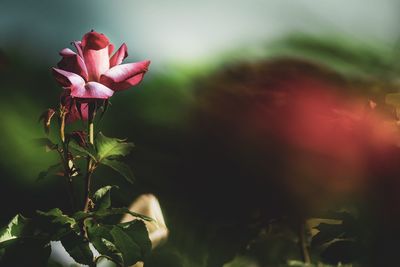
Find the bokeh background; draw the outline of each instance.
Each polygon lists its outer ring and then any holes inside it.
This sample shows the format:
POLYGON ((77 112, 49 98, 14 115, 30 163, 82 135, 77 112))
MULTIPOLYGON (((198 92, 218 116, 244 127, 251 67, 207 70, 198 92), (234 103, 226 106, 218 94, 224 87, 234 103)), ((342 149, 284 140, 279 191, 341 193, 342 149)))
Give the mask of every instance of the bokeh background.
MULTIPOLYGON (((319 124, 318 118, 303 111, 309 106, 316 106, 310 113, 324 113, 325 107, 340 106, 349 99, 351 108, 372 99, 380 105, 386 93, 397 91, 399 79, 400 2, 395 0, 275 1, 248 0, 194 1, 94 1, 26 1, 4 0, 0 3, 0 85, 3 93, 0 102, 0 223, 5 224, 15 213, 32 214, 37 209, 43 210, 55 207, 69 207, 64 181, 57 176, 37 181, 38 173, 57 161, 57 157, 35 146, 32 139, 44 136, 37 117, 48 107, 56 107, 60 91, 49 70, 59 61, 59 51, 92 29, 105 33, 117 47, 125 41, 130 56, 125 61, 152 60, 150 70, 141 85, 116 95, 105 117, 97 127, 106 135, 127 138, 135 143, 136 148, 127 160, 134 170, 136 181, 132 186, 110 170, 103 169, 96 175, 94 188, 114 182, 122 188, 114 196, 114 205, 129 205, 140 193, 154 193, 159 199, 171 232, 168 243, 155 251, 147 266, 284 266, 288 260, 301 260, 291 219, 315 216, 314 212, 322 207, 358 207, 359 225, 366 225, 361 239, 368 236, 357 255, 373 251, 373 258, 354 257, 361 262, 369 262, 372 266, 389 266, 396 257, 394 250, 398 236, 393 227, 399 219, 396 173, 397 150, 386 143, 386 132, 349 149, 351 156, 340 151, 361 138, 341 132, 333 145, 328 145, 330 129, 323 132, 320 147, 297 146, 297 140, 313 140, 312 134, 319 131, 318 125, 301 130, 303 125, 319 124), (279 109, 279 90, 295 94, 292 111, 279 109), (303 119, 307 121, 297 126, 282 132, 282 126, 303 119), (295 105, 305 99, 315 99, 305 106, 295 105), (383 142, 386 149, 369 149, 383 142), (286 219, 274 225, 276 218, 286 219), (393 216, 383 221, 380 216, 393 216), (377 258, 384 263, 376 265, 377 258)), ((383 108, 382 112, 389 121, 390 110, 383 108)))

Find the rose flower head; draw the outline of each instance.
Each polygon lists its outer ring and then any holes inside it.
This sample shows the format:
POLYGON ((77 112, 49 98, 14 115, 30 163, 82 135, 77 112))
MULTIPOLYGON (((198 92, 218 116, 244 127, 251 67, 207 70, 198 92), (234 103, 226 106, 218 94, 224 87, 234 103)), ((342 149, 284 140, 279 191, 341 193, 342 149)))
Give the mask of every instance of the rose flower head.
POLYGON ((113 54, 114 46, 105 35, 94 31, 86 33, 81 40, 73 42, 77 52, 75 52, 68 48, 59 51, 62 58, 58 64, 58 68, 53 68, 53 74, 59 84, 69 91, 70 96, 74 99, 85 100, 107 99, 111 97, 115 91, 119 91, 127 89, 140 83, 148 69, 150 62, 147 60, 133 63, 121 64, 124 59, 128 56, 127 47, 125 43, 113 54))

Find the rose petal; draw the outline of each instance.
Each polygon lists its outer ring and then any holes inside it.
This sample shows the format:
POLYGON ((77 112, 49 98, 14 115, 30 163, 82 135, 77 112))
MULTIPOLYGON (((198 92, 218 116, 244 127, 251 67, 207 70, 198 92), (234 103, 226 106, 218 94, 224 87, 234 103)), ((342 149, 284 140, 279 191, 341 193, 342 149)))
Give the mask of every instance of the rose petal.
POLYGON ((88 75, 85 63, 81 57, 70 49, 66 48, 62 50, 61 49, 60 54, 63 58, 61 60, 57 65, 59 68, 67 71, 75 73, 81 76, 86 80, 88 79, 88 75))
POLYGON ((63 49, 58 53, 62 56, 65 57, 73 56, 77 54, 75 52, 68 48, 63 48, 65 49, 63 49))
POLYGON ((104 48, 108 46, 110 43, 108 38, 103 34, 93 31, 88 33, 87 33, 83 36, 81 46, 82 44, 83 51, 85 51, 87 49, 95 50, 99 50, 104 48))
POLYGON ((151 62, 147 60, 139 62, 123 64, 116 66, 115 66, 107 71, 102 77, 107 78, 113 81, 114 82, 121 82, 134 76, 140 73, 146 72, 150 63, 151 62))
POLYGON ((107 99, 113 95, 114 91, 103 85, 99 83, 95 82, 89 82, 84 85, 77 87, 73 88, 71 91, 71 95, 72 97, 88 99, 107 99))
POLYGON ((137 85, 142 81, 144 76, 145 72, 142 72, 126 80, 122 83, 120 83, 115 87, 117 88, 116 91, 120 90, 124 90, 137 85))
POLYGON ((110 68, 115 66, 121 64, 122 62, 128 55, 127 51, 127 47, 125 43, 124 42, 121 46, 115 53, 111 58, 110 61, 110 68))
POLYGON ((83 51, 81 41, 75 41, 71 43, 75 46, 75 47, 77 51, 77 53, 82 59, 83 57, 83 51))
POLYGON ((132 86, 137 85, 143 78, 145 72, 147 72, 150 61, 140 61, 142 62, 131 63, 114 66, 101 76, 100 81, 105 85, 111 88, 115 91, 125 90, 132 86))
POLYGON ((91 81, 99 81, 100 76, 104 73, 109 69, 109 61, 108 46, 104 48, 99 50, 85 49, 84 52, 84 60, 87 68, 88 74, 88 80, 91 81))
POLYGON ((85 84, 85 80, 80 76, 79 75, 72 72, 67 71, 56 68, 52 68, 53 74, 53 75, 59 84, 64 87, 69 87, 82 86, 85 84))

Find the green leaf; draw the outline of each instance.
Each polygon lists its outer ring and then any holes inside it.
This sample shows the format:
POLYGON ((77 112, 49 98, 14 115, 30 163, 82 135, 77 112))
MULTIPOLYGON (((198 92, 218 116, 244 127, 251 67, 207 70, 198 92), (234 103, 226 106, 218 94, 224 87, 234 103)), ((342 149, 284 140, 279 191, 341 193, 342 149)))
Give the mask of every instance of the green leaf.
POLYGON ((42 240, 36 239, 30 238, 32 239, 20 239, 8 246, 6 248, 0 260, 0 266, 5 266, 9 267, 16 266, 46 266, 51 252, 50 243, 42 240))
POLYGON ((88 218, 86 217, 90 217, 90 214, 86 212, 82 211, 78 211, 71 216, 77 221, 78 221, 88 218))
POLYGON ((113 188, 117 186, 106 186, 97 190, 93 196, 93 200, 95 205, 95 210, 102 210, 107 209, 111 207, 111 196, 110 196, 112 187, 113 188))
POLYGON ((86 223, 89 240, 99 252, 99 253, 108 257, 118 264, 125 266, 129 266, 134 264, 138 261, 144 260, 151 251, 151 242, 149 238, 147 229, 143 221, 139 220, 134 220, 134 221, 113 226, 109 225, 104 225, 94 224, 90 222, 86 223))
POLYGON ((107 249, 111 254, 105 255, 108 257, 116 263, 121 266, 124 266, 122 254, 123 253, 119 252, 115 245, 110 241, 104 238, 100 238, 102 243, 107 249))
POLYGON ((133 183, 134 181, 134 177, 132 171, 128 165, 119 161, 115 160, 113 160, 103 159, 101 162, 102 164, 107 166, 111 168, 121 174, 129 183, 133 183))
POLYGON ((123 261, 122 254, 120 253, 112 242, 113 238, 110 233, 112 226, 104 225, 97 225, 88 220, 89 221, 85 221, 85 225, 87 230, 89 240, 100 254, 107 256, 111 260, 118 264, 123 266, 123 261))
POLYGON ((0 265, 3 266, 44 266, 50 254, 50 250, 49 241, 41 230, 35 227, 35 222, 20 215, 16 215, 7 226, 0 230, 0 248, 1 252, 0 265))
POLYGON ((41 211, 37 211, 38 214, 42 216, 47 217, 54 223, 59 223, 63 225, 67 225, 68 223, 71 227, 75 226, 76 222, 74 219, 62 213, 62 212, 59 208, 55 208, 46 212, 41 211))
POLYGON ((63 246, 72 258, 78 263, 87 265, 91 265, 93 262, 93 254, 89 246, 89 242, 86 241, 80 236, 74 232, 70 232, 68 235, 64 236, 61 240, 61 242, 63 246))
POLYGON ((152 246, 151 242, 149 238, 149 234, 145 224, 142 220, 135 220, 126 223, 118 224, 117 227, 121 227, 127 234, 141 249, 141 256, 140 260, 142 260, 148 256, 151 252, 152 246))
POLYGON ((385 100, 386 104, 390 105, 395 106, 395 107, 400 106, 400 93, 390 93, 392 94, 387 94, 385 98, 385 100))
POLYGON ((131 150, 134 146, 134 144, 129 142, 125 142, 123 139, 111 138, 104 136, 101 132, 97 135, 96 140, 97 157, 99 162, 100 162, 104 159, 109 158, 113 158, 122 156, 126 156, 131 150))
POLYGON ((128 266, 132 265, 138 261, 144 260, 151 251, 151 242, 149 238, 147 229, 143 221, 139 220, 135 220, 130 222, 114 225, 107 225, 95 224, 90 220, 86 220, 85 224, 90 242, 91 242, 101 255, 104 255, 121 266, 128 266))
POLYGON ((110 233, 115 241, 115 245, 117 249, 121 252, 123 258, 124 266, 129 266, 134 264, 142 259, 142 256, 141 249, 137 243, 120 227, 116 226, 117 227, 113 227, 110 233))
POLYGON ((76 143, 75 142, 71 142, 69 145, 70 148, 76 151, 84 154, 91 157, 92 159, 96 161, 97 160, 95 154, 96 156, 96 153, 95 148, 91 145, 89 143, 87 148, 82 147, 76 143))
POLYGON ((40 172, 37 178, 37 180, 41 180, 47 177, 51 176, 60 175, 60 176, 63 175, 63 170, 61 162, 56 164, 52 165, 45 171, 40 172))
POLYGON ((74 214, 73 217, 76 221, 80 221, 89 218, 95 218, 96 220, 100 220, 107 217, 116 215, 120 215, 129 214, 137 218, 139 218, 146 221, 154 222, 155 221, 151 218, 147 216, 134 212, 130 211, 128 208, 124 207, 120 208, 114 208, 102 209, 95 211, 91 212, 87 212, 79 211, 74 214))
POLYGON ((21 237, 23 234, 28 221, 28 219, 18 214, 13 218, 7 226, 0 230, 0 246, 1 248, 1 243, 21 237))
POLYGON ((124 208, 111 208, 109 209, 96 211, 91 213, 91 217, 92 216, 98 219, 102 219, 101 218, 110 216, 117 215, 129 214, 135 217, 142 219, 146 221, 154 221, 153 219, 147 216, 134 212, 130 211, 128 208, 122 207, 124 208))
POLYGON ((75 219, 63 214, 61 210, 56 208, 46 212, 38 211, 37 210, 36 227, 46 234, 50 240, 60 240, 64 236, 68 234, 72 229, 78 233, 79 229, 75 219))

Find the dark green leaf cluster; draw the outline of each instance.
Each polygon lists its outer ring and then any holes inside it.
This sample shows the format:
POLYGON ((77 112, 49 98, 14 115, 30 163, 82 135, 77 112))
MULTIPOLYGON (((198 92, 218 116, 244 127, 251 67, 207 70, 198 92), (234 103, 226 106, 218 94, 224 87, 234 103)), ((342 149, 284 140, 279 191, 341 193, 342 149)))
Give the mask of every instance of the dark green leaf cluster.
POLYGON ((129 266, 144 260, 151 250, 151 244, 145 224, 143 220, 151 221, 150 218, 132 212, 125 208, 111 208, 110 192, 113 187, 107 186, 98 190, 93 196, 94 208, 92 212, 77 212, 71 216, 64 214, 60 209, 56 208, 46 212, 40 211, 32 218, 26 218, 21 215, 15 216, 0 232, 0 260, 1 266, 46 266, 51 250, 50 241, 60 241, 65 249, 77 263, 94 266, 96 261, 103 257, 113 261, 119 266, 129 266), (110 216, 125 214, 129 213, 139 219, 129 222, 112 225, 106 224, 105 219, 110 216), (89 246, 90 242, 99 253, 99 257, 95 258, 89 246))
POLYGON ((148 237, 148 233, 144 222, 140 220, 135 220, 127 223, 123 223, 115 225, 107 225, 96 223, 92 220, 85 221, 85 225, 89 239, 98 252, 103 256, 100 257, 105 257, 111 260, 120 266, 129 266, 139 261, 143 261, 150 252, 151 250, 151 243, 148 237))

